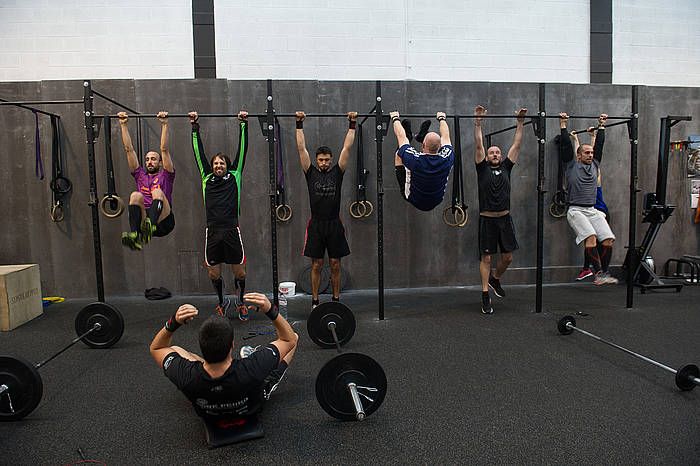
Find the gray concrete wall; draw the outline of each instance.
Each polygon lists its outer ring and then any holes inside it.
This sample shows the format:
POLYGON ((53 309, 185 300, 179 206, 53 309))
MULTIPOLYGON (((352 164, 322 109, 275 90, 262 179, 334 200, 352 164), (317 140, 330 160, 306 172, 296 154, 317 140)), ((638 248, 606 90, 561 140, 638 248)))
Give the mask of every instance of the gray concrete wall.
MULTIPOLYGON (((81 105, 45 107, 62 115, 65 171, 74 184, 64 222, 56 224, 50 221, 50 126, 48 118, 40 117, 46 180, 38 181, 34 176, 34 118, 30 111, 0 106, 0 184, 3 188, 0 236, 0 264, 40 263, 44 294, 77 297, 96 295, 85 139, 81 105)), ((451 181, 443 204, 429 213, 417 211, 401 199, 393 172, 394 137, 390 132, 384 145, 385 257, 385 287, 411 287, 478 284, 477 225, 478 206, 475 178, 471 120, 462 120, 463 169, 470 220, 464 228, 449 227, 442 222, 442 210, 449 205, 451 181)), ((126 214, 116 219, 101 218, 106 294, 111 295, 139 295, 148 287, 165 286, 175 293, 209 293, 212 289, 203 267, 204 217, 200 183, 189 142, 190 128, 186 119, 172 119, 171 146, 177 173, 173 201, 177 227, 167 238, 157 238, 139 254, 121 247, 119 236, 128 226, 126 214)), ((201 113, 236 112, 240 107, 259 114, 265 111, 266 82, 262 81, 192 80, 112 80, 92 82, 95 89, 142 112, 155 114, 160 108, 176 114, 196 110, 201 113)), ((491 114, 509 114, 522 105, 537 111, 537 84, 527 83, 420 82, 384 82, 383 87, 383 110, 397 109, 403 113, 470 113, 478 102, 486 106, 491 114)), ((250 126, 250 146, 243 187, 241 229, 248 259, 249 288, 269 290, 271 273, 268 164, 267 144, 254 119, 250 126)), ((533 283, 536 258, 537 144, 531 128, 526 126, 521 156, 512 176, 512 209, 520 246, 506 281, 510 283, 533 283)), ((640 92, 639 209, 643 192, 654 191, 660 117, 668 114, 695 115, 700 103, 700 88, 642 87, 640 92)), ((375 82, 275 81, 275 108, 280 114, 302 109, 308 112, 367 112, 374 104, 375 82)), ((309 211, 306 187, 295 150, 293 119, 281 121, 286 154, 287 198, 295 213, 289 224, 277 224, 280 280, 294 280, 309 263, 301 254, 309 211)), ((625 125, 608 130, 603 167, 604 194, 613 215, 612 227, 619 238, 612 262, 619 265, 624 257, 628 229, 629 143, 625 125)), ((670 165, 668 200, 680 207, 660 232, 653 251, 657 264, 684 253, 698 253, 698 227, 693 224, 683 157, 673 156, 670 165)), ((352 252, 343 262, 355 288, 374 288, 377 281, 376 214, 361 220, 353 219, 346 210, 355 192, 354 151, 343 186, 344 197, 342 214, 352 252)), ((630 114, 630 86, 548 84, 546 97, 549 114, 564 110, 572 114, 630 114)), ((545 216, 545 282, 572 280, 583 258, 566 221, 545 216)), ((0 97, 8 99, 73 99, 82 97, 82 81, 48 81, 26 83, 0 83, 0 97)), ((234 152, 237 144, 237 123, 232 119, 201 119, 202 131, 207 152, 234 152)), ((304 125, 310 151, 325 143, 339 152, 347 125, 343 119, 311 120, 304 125)), ((111 137, 119 195, 126 199, 133 187, 115 123, 111 137)), ((546 208, 556 187, 556 150, 551 141, 558 132, 558 120, 548 120, 546 208)), ((376 159, 372 124, 365 127, 365 162, 370 171, 368 195, 376 205, 376 159)), ((106 190, 103 133, 96 144, 99 194, 106 190)), ((154 118, 144 125, 144 150, 158 148, 159 128, 154 118)), ((700 134, 699 120, 674 126, 671 139, 683 139, 689 134, 700 134)), ((510 120, 490 120, 485 123, 485 133, 513 124, 510 120)), ((96 113, 115 113, 118 108, 96 97, 96 113)), ((513 132, 494 136, 494 143, 508 150, 513 132)), ((639 223, 638 242, 647 227, 639 223)), ((135 141, 135 121, 130 126, 135 141)), ((571 126, 584 127, 591 121, 571 126)))

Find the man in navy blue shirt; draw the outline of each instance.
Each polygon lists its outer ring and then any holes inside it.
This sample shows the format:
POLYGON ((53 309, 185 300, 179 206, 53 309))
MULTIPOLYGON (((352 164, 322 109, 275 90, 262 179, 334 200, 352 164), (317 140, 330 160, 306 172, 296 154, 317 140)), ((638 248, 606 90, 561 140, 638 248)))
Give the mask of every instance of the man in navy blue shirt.
POLYGON ((439 122, 439 128, 440 134, 429 132, 424 136, 420 153, 411 146, 405 130, 400 121, 399 112, 395 111, 390 113, 392 127, 397 138, 398 148, 395 158, 395 168, 397 180, 403 197, 418 209, 424 211, 429 211, 441 203, 443 199, 449 174, 454 162, 454 151, 451 145, 449 130, 444 112, 437 112, 436 117, 439 122))

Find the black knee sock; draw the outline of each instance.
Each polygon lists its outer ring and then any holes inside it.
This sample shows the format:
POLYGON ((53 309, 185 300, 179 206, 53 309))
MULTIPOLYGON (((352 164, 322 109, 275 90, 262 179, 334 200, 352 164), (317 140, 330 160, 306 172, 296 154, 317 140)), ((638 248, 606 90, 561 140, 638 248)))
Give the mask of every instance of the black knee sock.
POLYGON ((140 205, 134 205, 130 204, 128 207, 129 217, 130 230, 133 232, 138 232, 140 229, 142 213, 140 205))
POLYGON ((235 282, 235 286, 239 291, 239 298, 241 303, 243 303, 243 296, 245 293, 245 278, 240 279, 236 278, 234 284, 235 282))
POLYGON ((590 269, 591 267, 587 253, 585 248, 584 247, 583 256, 583 269, 590 269))
POLYGON ((399 186, 399 190, 403 198, 406 199, 405 190, 406 175, 406 171, 405 166, 401 165, 399 166, 395 166, 395 172, 397 181, 399 186))
POLYGON ((609 265, 611 260, 612 252, 612 246, 608 246, 600 245, 600 252, 601 268, 603 272, 608 272, 609 265))
POLYGON ((223 303, 223 280, 220 276, 217 280, 211 280, 215 290, 216 290, 219 301, 219 305, 223 303))
POLYGON ((159 217, 162 212, 163 208, 163 201, 159 199, 154 199, 152 203, 147 212, 147 213, 152 225, 157 225, 159 217))
POLYGON ((416 134, 415 139, 418 142, 422 144, 425 136, 429 131, 430 126, 431 124, 431 120, 424 120, 421 125, 418 133, 416 134))
POLYGON ((588 257, 588 263, 590 263, 597 274, 601 269, 601 260, 596 247, 585 247, 585 252, 588 257))

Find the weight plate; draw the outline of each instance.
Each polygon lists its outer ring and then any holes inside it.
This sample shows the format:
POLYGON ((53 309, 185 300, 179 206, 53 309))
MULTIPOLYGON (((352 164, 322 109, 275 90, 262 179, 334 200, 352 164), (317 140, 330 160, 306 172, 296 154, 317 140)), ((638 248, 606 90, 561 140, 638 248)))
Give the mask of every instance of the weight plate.
POLYGON ((330 415, 340 420, 356 420, 356 411, 347 385, 351 382, 355 382, 366 417, 370 415, 378 409, 385 398, 387 387, 386 376, 381 366, 369 356, 357 353, 344 353, 332 359, 324 365, 317 377, 315 386, 317 399, 322 408, 330 415), (376 392, 368 390, 362 387, 376 388, 376 392), (371 401, 361 395, 365 395, 374 401, 371 401))
POLYGON ((345 305, 339 302, 332 301, 321 304, 311 311, 307 320, 307 330, 311 339, 318 345, 323 348, 337 348, 332 333, 328 326, 329 322, 335 322, 336 325, 335 330, 340 346, 345 345, 353 337, 356 327, 356 322, 352 311, 345 305))
POLYGON ((43 384, 40 375, 34 365, 23 359, 9 356, 0 356, 0 386, 4 385, 8 388, 0 394, 0 421, 12 421, 21 419, 33 411, 41 400, 43 393, 43 384))
POLYGON ((568 335, 575 331, 571 328, 567 327, 567 323, 571 323, 574 326, 576 326, 576 321, 574 317, 568 315, 561 318, 558 322, 557 327, 559 332, 564 335, 568 335))
POLYGON ((685 391, 689 391, 694 389, 696 385, 692 379, 700 377, 700 368, 696 365, 692 364, 688 364, 682 368, 678 371, 677 371, 675 379, 677 387, 681 390, 685 391))
POLYGON ((88 346, 95 348, 109 348, 119 341, 124 331, 124 320, 120 312, 113 306, 107 303, 101 302, 95 302, 88 305, 81 310, 76 317, 75 322, 75 329, 78 336, 82 335, 89 330, 94 327, 95 323, 100 323, 100 328, 83 337, 82 341, 88 346))

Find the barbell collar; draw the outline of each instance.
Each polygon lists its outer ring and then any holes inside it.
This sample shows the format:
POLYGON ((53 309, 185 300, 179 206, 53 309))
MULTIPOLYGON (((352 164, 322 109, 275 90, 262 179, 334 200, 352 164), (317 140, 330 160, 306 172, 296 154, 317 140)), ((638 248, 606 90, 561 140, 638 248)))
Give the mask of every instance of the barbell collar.
POLYGON ((355 408, 356 412, 356 419, 359 421, 363 421, 365 418, 365 414, 363 406, 358 394, 357 389, 357 385, 353 382, 349 382, 347 386, 355 408))

